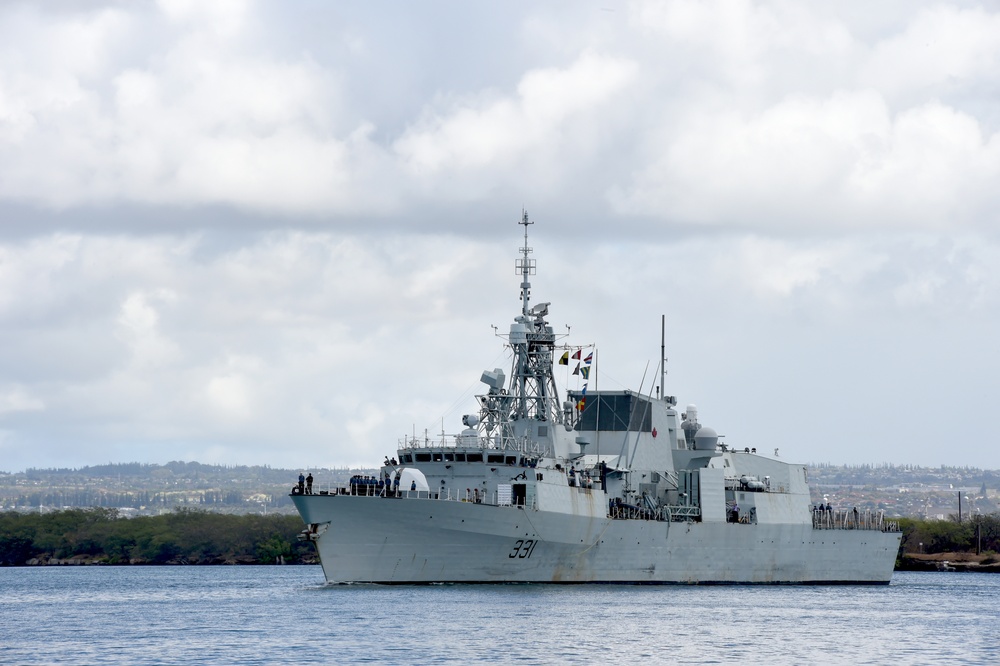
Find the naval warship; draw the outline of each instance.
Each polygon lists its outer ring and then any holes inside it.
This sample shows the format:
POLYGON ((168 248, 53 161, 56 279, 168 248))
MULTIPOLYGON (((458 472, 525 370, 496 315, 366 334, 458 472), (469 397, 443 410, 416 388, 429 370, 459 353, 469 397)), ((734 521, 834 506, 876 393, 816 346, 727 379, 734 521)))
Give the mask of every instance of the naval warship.
POLYGON ((299 538, 314 542, 328 583, 426 584, 430 583, 827 584, 889 584, 901 538, 898 525, 877 511, 811 505, 806 467, 724 442, 712 428, 701 424, 693 404, 679 410, 676 398, 663 392, 663 363, 656 394, 619 390, 586 390, 595 377, 594 348, 569 346, 548 321, 550 302, 532 303, 530 278, 537 268, 528 241, 529 217, 523 211, 524 241, 515 265, 520 281, 521 310, 503 337, 512 356, 508 377, 503 367, 483 372, 477 413, 465 415, 456 434, 403 438, 376 476, 354 478, 344 486, 294 486, 291 497, 306 526, 299 538), (561 365, 571 366, 579 388, 561 393, 555 380, 561 365))

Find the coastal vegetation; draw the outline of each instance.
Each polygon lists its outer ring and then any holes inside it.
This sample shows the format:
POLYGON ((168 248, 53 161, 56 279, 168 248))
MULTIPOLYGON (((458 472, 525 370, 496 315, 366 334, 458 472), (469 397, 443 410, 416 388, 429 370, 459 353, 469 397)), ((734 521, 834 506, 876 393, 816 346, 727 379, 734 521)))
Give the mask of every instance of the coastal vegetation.
POLYGON ((163 515, 123 518, 115 508, 67 509, 44 514, 34 513, 0 512, 0 565, 51 564, 259 564, 315 562, 315 552, 311 543, 298 541, 296 535, 303 527, 300 517, 285 515, 228 515, 188 509, 180 509, 163 515))
POLYGON ((932 554, 936 553, 965 551, 983 553, 1000 551, 1000 513, 985 515, 977 515, 960 522, 953 516, 947 520, 922 520, 910 518, 898 519, 904 535, 903 544, 904 552, 932 554))
POLYGON ((984 515, 974 515, 961 521, 955 514, 944 520, 926 520, 902 517, 899 521, 903 536, 896 570, 930 570, 955 565, 965 570, 1000 571, 1000 512, 984 515))

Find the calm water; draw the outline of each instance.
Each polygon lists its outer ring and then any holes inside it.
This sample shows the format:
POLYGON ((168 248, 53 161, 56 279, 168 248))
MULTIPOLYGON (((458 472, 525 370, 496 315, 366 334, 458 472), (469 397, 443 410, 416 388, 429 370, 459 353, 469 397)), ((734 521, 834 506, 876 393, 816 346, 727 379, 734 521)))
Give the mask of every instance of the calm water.
POLYGON ((898 573, 889 587, 749 587, 541 586, 535 585, 392 587, 370 586, 324 586, 319 567, 200 567, 0 568, 0 663, 273 664, 372 662, 384 663, 595 663, 918 664, 999 663, 1000 575, 949 573, 898 573))

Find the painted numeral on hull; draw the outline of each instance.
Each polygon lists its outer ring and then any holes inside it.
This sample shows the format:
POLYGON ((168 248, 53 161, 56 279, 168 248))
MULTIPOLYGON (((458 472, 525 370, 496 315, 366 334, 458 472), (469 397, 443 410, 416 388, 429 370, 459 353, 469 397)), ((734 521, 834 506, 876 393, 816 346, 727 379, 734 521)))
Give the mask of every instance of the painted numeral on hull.
POLYGON ((518 558, 520 559, 529 558, 537 544, 537 540, 518 540, 508 556, 511 559, 518 558))

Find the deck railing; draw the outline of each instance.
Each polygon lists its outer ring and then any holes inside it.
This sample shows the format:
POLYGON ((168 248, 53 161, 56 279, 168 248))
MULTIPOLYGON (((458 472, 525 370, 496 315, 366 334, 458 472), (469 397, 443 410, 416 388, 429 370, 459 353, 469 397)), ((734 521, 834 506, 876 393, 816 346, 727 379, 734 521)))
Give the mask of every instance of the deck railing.
POLYGON ((520 453, 526 455, 540 456, 546 453, 547 447, 525 436, 518 437, 506 436, 498 434, 484 436, 442 433, 434 437, 427 436, 421 437, 409 436, 402 438, 397 442, 399 450, 416 452, 429 449, 443 452, 456 450, 461 451, 469 450, 494 451, 520 453))
POLYGON ((900 531, 897 521, 886 520, 883 511, 879 511, 851 509, 833 509, 829 510, 815 509, 812 513, 813 529, 830 529, 869 530, 887 532, 896 532, 900 531))
MULTIPOLYGON (((384 486, 357 484, 352 484, 348 486, 331 484, 326 486, 314 485, 312 492, 307 494, 328 496, 328 495, 413 499, 437 501, 451 501, 475 503, 484 505, 505 507, 512 506, 526 506, 525 502, 515 502, 513 497, 510 501, 499 502, 497 491, 490 493, 470 488, 460 491, 456 489, 445 489, 435 492, 428 490, 401 490, 388 489, 384 486)), ((530 504, 530 508, 537 509, 537 502, 533 499, 530 504)), ((292 495, 299 494, 296 486, 292 491, 292 495)))

